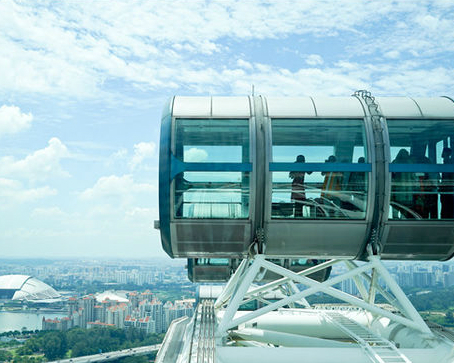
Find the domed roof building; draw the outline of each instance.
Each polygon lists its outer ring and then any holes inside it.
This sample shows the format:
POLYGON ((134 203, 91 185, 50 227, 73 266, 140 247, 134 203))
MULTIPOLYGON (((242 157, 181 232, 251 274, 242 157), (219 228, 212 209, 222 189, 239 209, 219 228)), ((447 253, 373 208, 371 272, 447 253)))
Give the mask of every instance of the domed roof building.
POLYGON ((33 277, 25 275, 4 275, 0 277, 0 299, 13 300, 35 301, 40 300, 51 300, 61 298, 61 296, 55 289, 41 281, 33 277))
POLYGON ((126 303, 130 301, 127 299, 125 294, 121 292, 109 291, 105 291, 105 292, 97 294, 96 295, 96 300, 97 302, 101 302, 107 300, 116 301, 122 303, 122 302, 126 303))

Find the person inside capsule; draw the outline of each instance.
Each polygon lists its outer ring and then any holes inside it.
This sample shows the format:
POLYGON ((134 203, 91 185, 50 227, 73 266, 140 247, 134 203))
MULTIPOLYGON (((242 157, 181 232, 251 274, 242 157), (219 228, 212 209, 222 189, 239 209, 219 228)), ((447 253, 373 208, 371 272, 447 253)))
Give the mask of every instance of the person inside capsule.
MULTIPOLYGON (((454 216, 454 173, 447 172, 443 172, 442 177, 440 189, 441 211, 441 219, 452 219, 454 216)), ((450 147, 443 147, 442 154, 443 164, 453 164, 452 151, 450 147)))
MULTIPOLYGON (((351 172, 348 180, 348 184, 349 190, 352 194, 352 199, 354 206, 358 207, 361 211, 365 211, 365 204, 366 202, 365 197, 366 181, 364 172, 351 172)), ((360 164, 365 164, 365 157, 359 157, 357 161, 360 164)))
MULTIPOLYGON (((405 218, 415 218, 416 215, 414 203, 414 187, 417 183, 416 175, 412 172, 393 172, 392 175, 391 201, 394 203, 392 212, 394 219, 405 218)), ((395 164, 410 164, 411 160, 409 152, 405 149, 401 149, 392 163, 395 164)))
MULTIPOLYGON (((417 182, 416 188, 418 191, 414 196, 413 200, 415 212, 419 214, 424 219, 438 219, 438 198, 437 193, 439 178, 439 173, 433 172, 420 172, 415 174, 417 182)), ((414 148, 415 152, 412 158, 413 163, 418 164, 432 164, 431 160, 426 156, 424 154, 425 147, 423 148, 414 148)))
MULTIPOLYGON (((343 172, 322 172, 321 175, 324 175, 324 180, 321 195, 321 199, 324 204, 328 206, 328 213, 332 216, 338 216, 338 214, 341 202, 340 198, 336 194, 342 190, 343 176, 343 172)), ((337 162, 337 158, 333 155, 332 155, 324 162, 329 163, 333 163, 337 162)))
MULTIPOLYGON (((304 180, 305 176, 305 172, 295 171, 289 172, 289 178, 292 179, 292 188, 291 199, 294 204, 294 218, 299 218, 303 217, 303 207, 305 203, 306 199, 305 190, 304 180)), ((304 155, 298 155, 296 159, 295 163, 304 163, 305 159, 304 155)), ((306 173, 310 174, 313 172, 308 172, 306 173)))

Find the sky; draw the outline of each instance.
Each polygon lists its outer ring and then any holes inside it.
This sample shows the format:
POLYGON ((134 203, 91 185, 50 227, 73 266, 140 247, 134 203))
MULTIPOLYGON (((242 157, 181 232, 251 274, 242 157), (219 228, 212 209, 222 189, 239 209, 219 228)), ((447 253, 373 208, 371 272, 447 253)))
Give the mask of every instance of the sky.
POLYGON ((387 0, 352 0, 256 1, 252 0, 186 1, 119 1, 115 0, 79 1, 0 0, 0 250, 3 257, 106 257, 143 258, 165 255, 161 248, 158 230, 153 230, 153 221, 158 219, 157 189, 160 116, 165 103, 172 95, 238 95, 249 95, 254 84, 255 93, 267 96, 349 96, 357 89, 366 89, 378 96, 454 96, 454 2, 450 0, 391 1, 387 0))

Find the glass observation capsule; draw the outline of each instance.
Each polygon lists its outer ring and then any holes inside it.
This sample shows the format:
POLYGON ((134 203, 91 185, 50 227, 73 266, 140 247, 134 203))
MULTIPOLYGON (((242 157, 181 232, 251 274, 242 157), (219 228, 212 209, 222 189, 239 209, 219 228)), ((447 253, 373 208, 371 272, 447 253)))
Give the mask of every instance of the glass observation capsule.
POLYGON ((454 254, 454 101, 448 97, 430 98, 389 97, 366 98, 358 94, 351 97, 321 97, 281 98, 257 96, 243 97, 173 97, 164 110, 161 127, 159 192, 160 228, 163 248, 171 257, 236 259, 246 257, 253 247, 270 258, 310 258, 315 259, 344 258, 355 259, 364 257, 367 244, 372 241, 378 245, 383 259, 447 260, 454 254))

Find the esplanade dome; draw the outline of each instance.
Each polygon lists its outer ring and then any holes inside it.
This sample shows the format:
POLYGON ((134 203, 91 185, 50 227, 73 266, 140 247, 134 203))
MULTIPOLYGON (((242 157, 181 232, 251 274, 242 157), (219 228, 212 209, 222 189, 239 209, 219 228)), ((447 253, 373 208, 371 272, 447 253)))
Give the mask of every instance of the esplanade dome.
POLYGON ((50 286, 39 280, 33 277, 25 275, 4 275, 0 277, 0 299, 32 301, 41 300, 48 300, 60 298, 60 294, 50 286))

